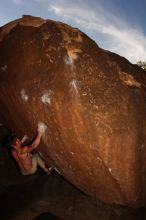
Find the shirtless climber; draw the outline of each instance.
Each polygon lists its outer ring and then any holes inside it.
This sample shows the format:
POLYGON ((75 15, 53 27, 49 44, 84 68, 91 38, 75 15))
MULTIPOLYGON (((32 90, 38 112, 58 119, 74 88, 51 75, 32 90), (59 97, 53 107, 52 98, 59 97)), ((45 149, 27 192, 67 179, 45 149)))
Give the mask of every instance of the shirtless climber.
POLYGON ((31 145, 27 146, 22 146, 22 145, 25 140, 25 138, 24 137, 21 141, 17 136, 13 135, 8 136, 5 142, 5 145, 10 148, 11 148, 11 152, 13 157, 16 161, 19 166, 20 169, 22 174, 24 175, 28 175, 33 174, 37 171, 37 165, 39 165, 48 175, 51 173, 52 169, 52 167, 47 167, 42 159, 39 155, 38 153, 30 153, 35 149, 36 149, 40 142, 41 136, 42 136, 44 132, 44 128, 40 126, 37 130, 37 135, 31 145))

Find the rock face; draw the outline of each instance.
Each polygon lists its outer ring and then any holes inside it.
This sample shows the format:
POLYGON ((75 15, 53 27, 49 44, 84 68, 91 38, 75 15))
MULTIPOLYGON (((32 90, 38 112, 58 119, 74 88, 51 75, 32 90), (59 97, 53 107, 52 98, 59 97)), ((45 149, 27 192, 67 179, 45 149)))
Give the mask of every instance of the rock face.
POLYGON ((87 194, 92 195, 105 202, 121 204, 131 206, 141 206, 146 205, 146 94, 146 77, 143 71, 137 66, 130 63, 124 58, 98 47, 96 43, 79 30, 62 23, 29 16, 23 16, 23 18, 14 21, 0 28, 0 118, 5 125, 19 135, 27 134, 31 140, 34 136, 37 126, 39 122, 43 122, 48 128, 42 140, 42 143, 38 150, 46 162, 50 163, 68 180, 87 194))

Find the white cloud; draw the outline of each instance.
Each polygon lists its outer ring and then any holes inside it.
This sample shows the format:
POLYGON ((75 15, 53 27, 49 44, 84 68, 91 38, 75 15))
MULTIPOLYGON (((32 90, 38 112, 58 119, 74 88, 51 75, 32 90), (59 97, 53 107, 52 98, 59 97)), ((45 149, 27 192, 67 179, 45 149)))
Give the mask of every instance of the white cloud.
POLYGON ((95 8, 84 1, 80 0, 72 2, 65 0, 59 0, 61 1, 53 0, 45 0, 48 4, 48 11, 56 15, 57 19, 61 19, 65 22, 72 22, 78 27, 82 30, 83 29, 87 31, 85 32, 89 35, 91 31, 95 33, 95 36, 99 34, 101 38, 103 35, 108 43, 108 48, 104 48, 119 54, 125 57, 131 61, 131 62, 135 63, 140 60, 144 60, 146 57, 146 37, 140 29, 135 29, 128 25, 125 21, 114 15, 104 8, 98 2, 95 8))
POLYGON ((20 5, 22 2, 22 0, 12 0, 13 3, 17 5, 20 5))

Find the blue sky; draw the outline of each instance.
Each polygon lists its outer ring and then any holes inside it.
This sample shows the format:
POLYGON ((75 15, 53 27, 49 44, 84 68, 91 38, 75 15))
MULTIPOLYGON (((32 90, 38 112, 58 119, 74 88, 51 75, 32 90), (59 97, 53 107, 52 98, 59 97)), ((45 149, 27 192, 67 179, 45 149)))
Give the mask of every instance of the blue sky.
POLYGON ((43 17, 43 18, 57 20, 62 21, 71 25, 78 28, 85 33, 94 40, 101 47, 121 55, 125 57, 133 63, 137 63, 139 60, 146 61, 146 0, 79 0, 0 0, 0 26, 4 25, 10 21, 18 18, 25 14, 43 17))

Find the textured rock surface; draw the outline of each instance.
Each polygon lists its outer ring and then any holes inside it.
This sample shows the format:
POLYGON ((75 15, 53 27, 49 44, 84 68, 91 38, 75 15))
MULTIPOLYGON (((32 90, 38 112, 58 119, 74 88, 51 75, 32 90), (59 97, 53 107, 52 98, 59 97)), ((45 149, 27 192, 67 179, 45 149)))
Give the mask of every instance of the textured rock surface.
POLYGON ((62 23, 29 16, 24 16, 23 18, 12 22, 0 28, 0 116, 2 123, 19 135, 27 134, 30 139, 33 138, 36 128, 39 122, 43 122, 48 128, 42 140, 42 144, 39 150, 44 159, 53 165, 66 179, 86 193, 95 196, 105 202, 116 203, 133 206, 142 206, 146 204, 146 132, 146 107, 145 90, 146 78, 143 71, 136 66, 129 63, 126 59, 115 54, 100 48, 89 38, 79 30, 62 23))

